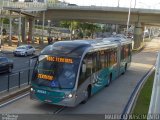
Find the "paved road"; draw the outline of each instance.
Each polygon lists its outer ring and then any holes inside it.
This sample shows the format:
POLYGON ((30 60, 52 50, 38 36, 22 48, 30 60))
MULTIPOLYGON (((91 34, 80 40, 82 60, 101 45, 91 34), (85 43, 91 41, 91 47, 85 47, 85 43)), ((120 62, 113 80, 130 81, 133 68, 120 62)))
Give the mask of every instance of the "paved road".
MULTIPOLYGON (((160 42, 157 38, 153 40, 145 46, 147 47, 141 52, 133 56, 131 67, 129 69, 125 74, 114 81, 113 81, 109 87, 105 88, 91 98, 87 103, 83 105, 81 104, 78 106, 74 108, 65 108, 58 114, 110 114, 114 114, 112 113, 120 114, 122 113, 127 102, 130 96, 136 85, 144 75, 155 63, 156 58, 157 54, 156 53, 160 48, 160 42)), ((11 104, 0 109, 0 113, 15 113, 22 114, 20 113, 29 114, 52 114, 56 112, 60 107, 58 106, 51 105, 40 103, 36 101, 33 101, 29 99, 29 95, 11 104)))

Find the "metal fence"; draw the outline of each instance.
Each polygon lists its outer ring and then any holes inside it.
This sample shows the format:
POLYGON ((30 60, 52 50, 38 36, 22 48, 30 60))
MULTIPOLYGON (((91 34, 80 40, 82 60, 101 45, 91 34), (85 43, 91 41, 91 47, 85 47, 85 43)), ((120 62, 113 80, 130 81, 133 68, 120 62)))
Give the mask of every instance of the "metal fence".
POLYGON ((34 69, 27 68, 29 69, 25 69, 18 71, 5 75, 6 74, 2 75, 1 74, 0 85, 1 85, 0 88, 0 92, 10 91, 12 89, 16 88, 20 88, 25 85, 29 85, 30 83, 33 70, 34 69))
MULTIPOLYGON (((155 114, 153 115, 158 114, 160 114, 160 52, 159 52, 157 57, 156 66, 155 74, 153 86, 152 91, 151 99, 149 109, 148 116, 155 114)), ((148 120, 150 120, 153 118, 148 118, 148 120)))

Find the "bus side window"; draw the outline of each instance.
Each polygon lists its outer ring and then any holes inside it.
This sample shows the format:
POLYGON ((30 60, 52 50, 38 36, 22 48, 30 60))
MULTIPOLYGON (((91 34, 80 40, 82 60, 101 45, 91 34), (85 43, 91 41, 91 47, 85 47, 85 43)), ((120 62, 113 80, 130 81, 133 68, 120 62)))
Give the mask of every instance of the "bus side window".
POLYGON ((105 67, 108 67, 109 65, 109 59, 108 50, 105 50, 105 67))
POLYGON ((96 54, 94 52, 92 55, 92 61, 93 61, 92 65, 93 65, 92 69, 93 73, 98 71, 97 68, 97 63, 96 54))
POLYGON ((105 58, 105 52, 106 51, 102 50, 100 52, 100 63, 101 69, 105 68, 106 61, 105 58))
POLYGON ((97 64, 96 68, 97 66, 97 70, 98 72, 101 68, 100 59, 100 54, 101 53, 97 52, 96 59, 96 66, 97 64))
POLYGON ((124 44, 121 48, 121 60, 125 59, 124 58, 124 44))

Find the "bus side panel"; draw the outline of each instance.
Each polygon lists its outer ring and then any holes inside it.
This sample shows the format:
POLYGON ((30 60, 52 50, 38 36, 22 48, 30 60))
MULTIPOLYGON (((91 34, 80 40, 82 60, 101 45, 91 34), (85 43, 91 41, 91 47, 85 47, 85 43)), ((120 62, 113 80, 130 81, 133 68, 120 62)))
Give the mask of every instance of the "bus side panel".
POLYGON ((98 72, 97 72, 92 75, 92 95, 99 91, 100 89, 104 87, 105 84, 106 86, 107 82, 106 77, 104 73, 106 71, 102 70, 98 72))

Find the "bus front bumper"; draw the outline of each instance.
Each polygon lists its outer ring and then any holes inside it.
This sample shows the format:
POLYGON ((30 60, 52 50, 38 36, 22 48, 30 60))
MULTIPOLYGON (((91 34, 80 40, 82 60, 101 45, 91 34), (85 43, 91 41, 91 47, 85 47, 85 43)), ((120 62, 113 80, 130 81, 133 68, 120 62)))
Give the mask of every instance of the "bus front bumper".
POLYGON ((36 100, 50 104, 64 106, 71 107, 75 107, 77 105, 76 102, 76 95, 73 94, 73 95, 69 93, 66 93, 65 96, 61 97, 57 96, 51 97, 53 96, 47 96, 47 95, 42 93, 38 93, 34 91, 30 91, 30 99, 35 100, 36 100))

